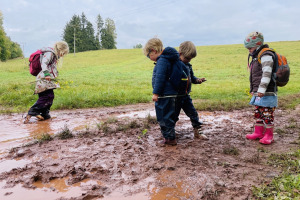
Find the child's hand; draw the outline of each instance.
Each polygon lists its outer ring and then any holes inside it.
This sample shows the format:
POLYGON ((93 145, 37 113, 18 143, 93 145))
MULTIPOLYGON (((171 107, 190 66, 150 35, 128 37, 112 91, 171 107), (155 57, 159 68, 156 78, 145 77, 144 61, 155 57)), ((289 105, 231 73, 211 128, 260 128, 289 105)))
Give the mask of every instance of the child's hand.
POLYGON ((202 79, 197 79, 197 83, 200 84, 206 81, 206 79, 204 78, 200 78, 202 79))
POLYGON ((48 82, 49 80, 50 82, 51 78, 50 76, 46 76, 45 78, 48 82))
POLYGON ((258 93, 258 97, 263 97, 265 95, 262 93, 258 93))
POLYGON ((153 100, 154 102, 158 101, 158 95, 157 94, 153 94, 152 98, 152 102, 153 100))

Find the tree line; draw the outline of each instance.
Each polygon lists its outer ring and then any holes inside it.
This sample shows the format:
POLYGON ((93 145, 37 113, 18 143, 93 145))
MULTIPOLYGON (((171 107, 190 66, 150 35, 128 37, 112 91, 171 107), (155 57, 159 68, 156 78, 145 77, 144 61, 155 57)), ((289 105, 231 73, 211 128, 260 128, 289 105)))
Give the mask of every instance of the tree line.
MULTIPOLYGON (((63 40, 68 43, 70 48, 70 52, 81 52, 90 50, 111 49, 116 49, 116 39, 117 37, 115 24, 113 20, 109 18, 103 20, 100 14, 97 15, 96 22, 96 30, 90 21, 89 22, 84 13, 82 13, 81 16, 75 14, 71 19, 66 25, 63 31, 63 40), (75 46, 75 51, 73 50, 75 46)), ((23 57, 23 53, 21 48, 19 44, 12 41, 6 34, 3 27, 3 16, 0 10, 0 60, 3 61, 20 57, 23 57)))
POLYGON ((1 61, 5 61, 9 59, 13 59, 15 58, 22 57, 23 55, 22 49, 18 43, 11 41, 11 40, 6 34, 3 27, 3 16, 0 10, 0 59, 1 61))
POLYGON ((97 15, 96 22, 96 30, 90 21, 89 22, 84 13, 82 13, 81 16, 77 15, 74 15, 64 28, 63 39, 65 41, 69 44, 70 52, 81 52, 90 50, 109 49, 116 49, 116 40, 117 36, 116 31, 115 24, 113 20, 109 18, 103 20, 100 14, 97 15), (75 46, 75 51, 73 50, 75 46))

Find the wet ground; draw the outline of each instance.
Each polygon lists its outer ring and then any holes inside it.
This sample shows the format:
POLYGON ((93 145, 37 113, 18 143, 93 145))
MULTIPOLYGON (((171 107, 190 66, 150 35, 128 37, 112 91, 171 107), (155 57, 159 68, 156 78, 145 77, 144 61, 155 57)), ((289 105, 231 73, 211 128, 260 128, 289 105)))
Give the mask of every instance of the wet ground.
POLYGON ((162 146, 157 143, 162 139, 159 127, 155 120, 154 104, 140 104, 110 108, 51 111, 53 119, 45 121, 36 121, 33 117, 29 124, 22 124, 22 114, 0 115, 0 200, 7 200, 33 200, 72 199, 80 200, 99 199, 112 200, 123 199, 138 200, 149 199, 154 200, 173 199, 248 199, 251 195, 252 186, 267 182, 280 173, 279 169, 267 165, 267 157, 272 153, 283 153, 299 148, 299 143, 294 142, 299 140, 300 108, 292 111, 276 110, 276 127, 275 142, 271 145, 262 145, 255 141, 249 141, 245 139, 245 135, 253 131, 252 109, 228 112, 199 112, 200 118, 205 124, 203 131, 209 138, 209 141, 194 139, 191 125, 188 118, 182 113, 176 127, 178 146, 162 146), (33 138, 38 138, 43 134, 55 135, 67 129, 76 136, 68 139, 60 139, 56 137, 50 141, 35 143, 33 138))

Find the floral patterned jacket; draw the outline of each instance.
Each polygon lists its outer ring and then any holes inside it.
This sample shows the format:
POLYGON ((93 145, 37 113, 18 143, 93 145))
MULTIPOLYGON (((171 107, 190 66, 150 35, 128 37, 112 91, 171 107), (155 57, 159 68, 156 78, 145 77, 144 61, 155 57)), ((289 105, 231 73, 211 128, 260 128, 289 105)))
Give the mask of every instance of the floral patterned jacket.
POLYGON ((55 54, 53 49, 49 47, 46 48, 42 48, 41 50, 43 53, 40 58, 41 65, 42 71, 37 75, 36 80, 36 84, 34 93, 37 94, 45 91, 49 89, 55 89, 60 87, 58 82, 54 79, 58 77, 57 62, 57 57, 55 54), (51 81, 46 81, 48 80, 44 79, 46 76, 50 76, 51 77, 51 81))

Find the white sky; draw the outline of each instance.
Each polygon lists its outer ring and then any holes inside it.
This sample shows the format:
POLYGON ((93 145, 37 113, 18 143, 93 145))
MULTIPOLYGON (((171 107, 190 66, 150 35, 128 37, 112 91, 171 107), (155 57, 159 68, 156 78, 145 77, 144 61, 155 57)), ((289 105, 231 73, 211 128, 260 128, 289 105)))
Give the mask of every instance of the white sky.
POLYGON ((51 46, 57 41, 62 40, 63 31, 65 26, 71 19, 74 14, 81 15, 83 11, 88 20, 93 24, 95 29, 96 16, 100 14, 103 19, 110 18, 114 20, 116 26, 117 38, 117 49, 131 49, 135 45, 139 43, 143 45, 152 37, 159 37, 163 42, 165 46, 169 46, 178 47, 181 42, 188 40, 193 41, 196 46, 223 44, 242 44, 247 34, 253 31, 259 31, 263 33, 266 41, 287 41, 300 40, 300 1, 296 0, 183 0, 74 0, 0 0, 0 10, 3 14, 4 22, 3 26, 7 35, 15 42, 19 43, 23 49, 26 57, 39 48, 47 46, 51 46))

